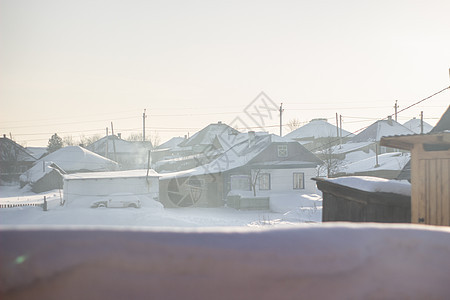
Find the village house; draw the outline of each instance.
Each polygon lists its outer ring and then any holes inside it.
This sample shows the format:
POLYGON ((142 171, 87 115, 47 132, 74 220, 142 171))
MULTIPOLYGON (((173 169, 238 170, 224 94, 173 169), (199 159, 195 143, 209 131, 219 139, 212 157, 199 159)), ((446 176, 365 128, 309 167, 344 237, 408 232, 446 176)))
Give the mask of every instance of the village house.
POLYGON ((410 120, 404 123, 403 126, 407 128, 413 132, 417 134, 424 134, 430 132, 433 128, 433 126, 422 120, 414 117, 410 120))
POLYGON ((64 175, 63 194, 63 199, 66 206, 80 206, 89 207, 95 202, 101 201, 111 196, 118 196, 118 198, 125 198, 131 195, 138 198, 143 206, 149 205, 153 205, 154 201, 158 201, 159 193, 159 175, 153 170, 139 169, 137 170, 114 171, 106 172, 100 172, 78 173, 64 175))
POLYGON ((19 175, 31 168, 34 163, 35 163, 36 159, 30 152, 23 147, 12 140, 3 135, 0 139, 0 182, 19 182, 19 175))
POLYGON ((22 187, 27 184, 30 184, 33 192, 38 193, 55 189, 61 189, 63 186, 63 174, 75 173, 78 172, 96 172, 117 170, 119 167, 117 163, 92 152, 79 146, 67 146, 53 152, 36 161, 32 168, 23 173, 20 177, 20 183, 22 187))
POLYGON ((258 196, 270 199, 271 195, 282 193, 312 193, 316 192, 315 185, 310 179, 317 175, 317 166, 322 163, 317 157, 297 142, 276 136, 272 134, 249 132, 246 140, 236 144, 210 163, 192 169, 174 173, 162 174, 160 182, 160 201, 167 207, 186 207, 190 206, 211 207, 223 206, 227 201, 228 196, 237 196, 245 198, 258 196))
POLYGON ((121 169, 126 170, 132 169, 147 168, 149 157, 148 153, 152 150, 152 145, 150 141, 131 141, 123 140, 120 135, 108 135, 98 140, 91 144, 86 146, 86 149, 116 162, 120 165, 121 169))
POLYGON ((180 143, 184 141, 187 137, 183 138, 184 137, 174 137, 163 143, 152 149, 151 154, 151 159, 152 167, 156 164, 154 163, 161 161, 170 159, 174 157, 174 151, 180 143))
POLYGON ((166 156, 163 157, 156 152, 153 158, 162 158, 157 160, 153 159, 153 164, 154 169, 161 173, 164 172, 173 172, 191 169, 210 162, 221 155, 238 141, 237 136, 241 133, 231 127, 219 121, 218 123, 214 123, 207 126, 187 139, 183 140, 174 147, 171 147, 169 151, 165 151, 166 156))
POLYGON ((332 148, 327 150, 321 150, 325 157, 319 156, 326 161, 331 160, 335 161, 336 167, 332 175, 333 177, 357 175, 358 176, 376 176, 391 179, 397 178, 403 168, 409 160, 409 152, 388 147, 380 146, 380 141, 382 137, 387 136, 413 134, 413 132, 397 122, 390 117, 386 120, 380 120, 375 122, 345 143, 341 145, 332 146, 332 148))
POLYGON ((327 119, 321 118, 311 120, 308 124, 307 124, 296 129, 283 137, 294 140, 299 142, 306 148, 311 151, 315 151, 315 149, 323 147, 325 145, 331 146, 346 142, 354 135, 347 131, 332 124, 328 123, 327 119))

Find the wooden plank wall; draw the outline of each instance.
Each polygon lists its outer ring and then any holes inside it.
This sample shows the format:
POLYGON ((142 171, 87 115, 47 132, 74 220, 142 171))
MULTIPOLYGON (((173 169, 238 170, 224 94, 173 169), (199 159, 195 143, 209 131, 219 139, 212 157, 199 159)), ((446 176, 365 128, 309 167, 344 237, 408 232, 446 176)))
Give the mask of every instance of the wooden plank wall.
POLYGON ((411 222, 434 225, 443 225, 450 226, 450 151, 425 151, 422 144, 416 144, 413 151, 411 166, 412 176, 412 201, 411 222))

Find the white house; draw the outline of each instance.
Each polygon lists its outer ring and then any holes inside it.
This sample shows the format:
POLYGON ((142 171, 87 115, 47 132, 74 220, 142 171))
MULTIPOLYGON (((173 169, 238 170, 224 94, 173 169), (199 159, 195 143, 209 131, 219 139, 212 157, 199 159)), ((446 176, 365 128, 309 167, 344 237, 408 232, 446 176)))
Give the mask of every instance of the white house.
POLYGON ((143 206, 158 199, 159 197, 159 174, 153 170, 139 169, 137 170, 118 171, 108 172, 82 173, 77 173, 64 175, 64 180, 63 187, 65 204, 69 206, 79 204, 84 206, 99 198, 115 194, 132 194, 139 197, 143 206))
POLYGON ((317 176, 317 167, 323 162, 297 142, 270 134, 257 134, 249 131, 247 139, 237 144, 209 163, 192 169, 173 173, 164 174, 160 181, 161 192, 160 196, 161 202, 167 207, 185 207, 189 206, 212 207, 223 206, 228 200, 228 194, 254 197, 262 197, 269 198, 276 194, 285 193, 296 195, 313 193, 317 192, 315 185, 310 179, 317 176))

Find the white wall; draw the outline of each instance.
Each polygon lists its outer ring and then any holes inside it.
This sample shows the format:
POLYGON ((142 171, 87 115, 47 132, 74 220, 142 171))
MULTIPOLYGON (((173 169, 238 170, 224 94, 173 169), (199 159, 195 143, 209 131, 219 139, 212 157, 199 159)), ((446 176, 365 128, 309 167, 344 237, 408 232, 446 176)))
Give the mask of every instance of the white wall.
POLYGON ((159 178, 155 177, 150 177, 147 184, 146 177, 141 177, 139 178, 120 178, 84 179, 65 179, 63 188, 64 192, 64 200, 68 206, 77 198, 88 196, 98 197, 105 196, 112 194, 123 193, 132 193, 139 196, 142 195, 154 199, 155 197, 159 197, 159 178))
MULTIPOLYGON (((317 176, 317 172, 315 168, 299 168, 297 169, 261 169, 260 174, 265 173, 270 173, 271 181, 271 188, 269 191, 265 190, 259 190, 258 181, 257 182, 257 196, 260 195, 260 196, 267 195, 271 193, 279 193, 294 192, 302 194, 310 194, 318 192, 315 182, 310 179, 317 176), (293 189, 293 173, 304 173, 304 189, 293 189)), ((252 178, 254 178, 256 172, 252 169, 252 178)))

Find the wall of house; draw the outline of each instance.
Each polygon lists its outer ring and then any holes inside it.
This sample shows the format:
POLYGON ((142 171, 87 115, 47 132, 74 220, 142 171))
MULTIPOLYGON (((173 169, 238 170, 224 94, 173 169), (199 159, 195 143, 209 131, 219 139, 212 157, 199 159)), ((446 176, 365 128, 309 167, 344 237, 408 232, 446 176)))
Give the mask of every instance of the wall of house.
MULTIPOLYGON (((293 192, 302 193, 306 194, 317 193, 316 183, 310 179, 317 176, 317 170, 314 168, 296 168, 294 169, 261 169, 259 174, 266 173, 270 173, 270 190, 259 190, 259 180, 257 180, 257 195, 263 196, 267 195, 271 193, 280 193, 293 192), (304 173, 304 189, 294 189, 294 173, 304 173)), ((252 170, 252 178, 254 179, 255 174, 259 170, 252 170)))
POLYGON ((172 208, 181 207, 218 207, 224 205, 223 196, 223 181, 222 174, 208 174, 206 175, 201 175, 189 176, 160 180, 160 202, 166 207, 172 208))
POLYGON ((138 178, 112 178, 90 179, 64 179, 63 189, 64 191, 64 200, 67 205, 70 205, 77 201, 77 198, 86 197, 98 197, 121 193, 132 193, 138 196, 142 195, 154 199, 159 197, 159 177, 150 177, 147 183, 146 177, 140 177, 138 178))

